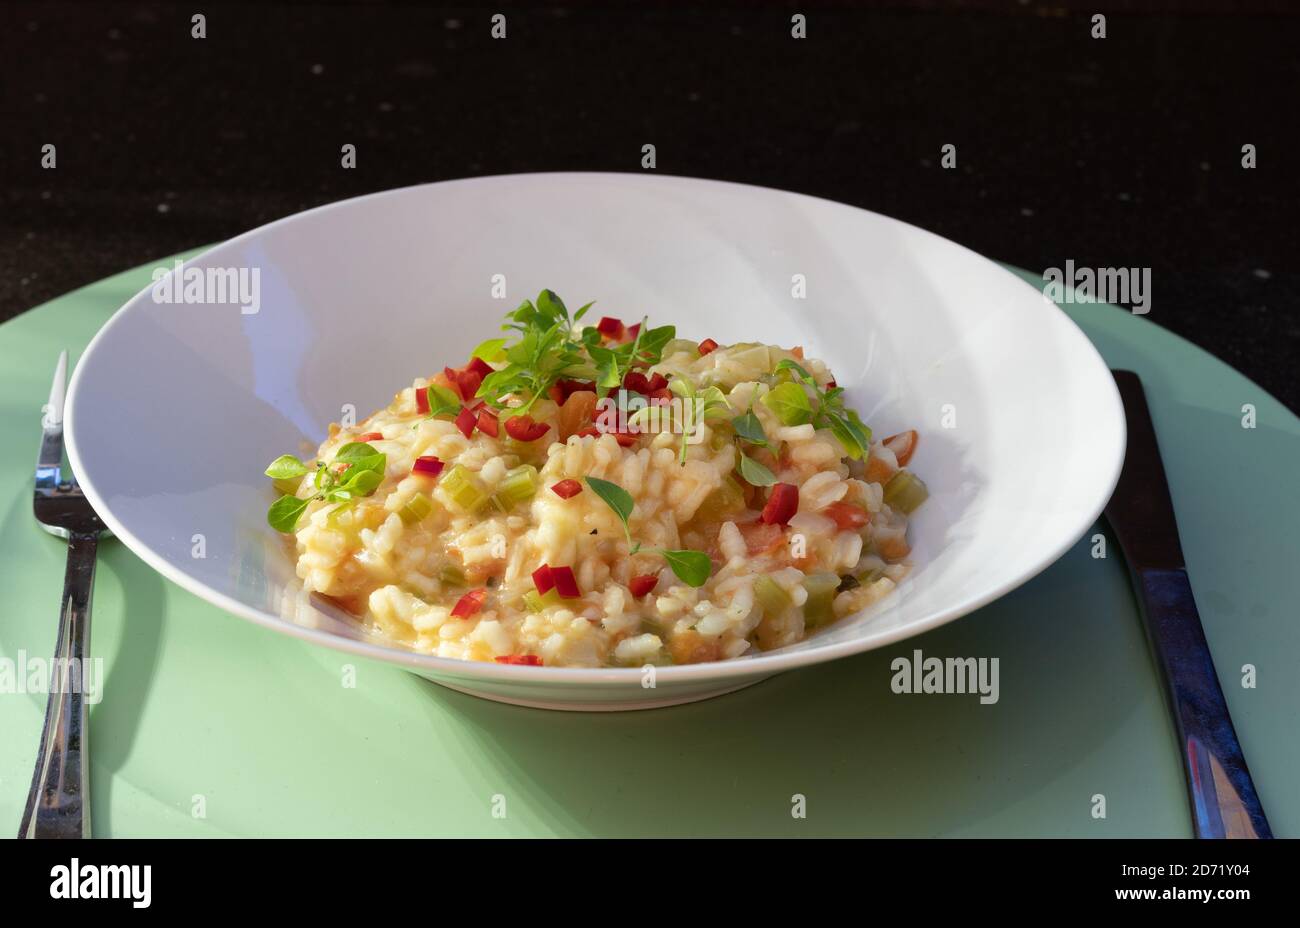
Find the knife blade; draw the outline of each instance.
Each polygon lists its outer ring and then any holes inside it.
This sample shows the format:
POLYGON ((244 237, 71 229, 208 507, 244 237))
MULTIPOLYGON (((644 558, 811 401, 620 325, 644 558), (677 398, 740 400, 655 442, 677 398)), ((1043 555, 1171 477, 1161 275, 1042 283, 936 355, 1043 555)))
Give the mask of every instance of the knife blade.
POLYGON ((1153 425, 1140 378, 1130 370, 1112 371, 1124 405, 1128 430, 1128 442, 1121 476, 1104 512, 1126 559, 1151 650, 1159 667, 1179 740, 1195 834, 1200 838, 1272 838, 1271 832, 1232 723, 1197 610, 1185 565, 1173 506, 1153 425))

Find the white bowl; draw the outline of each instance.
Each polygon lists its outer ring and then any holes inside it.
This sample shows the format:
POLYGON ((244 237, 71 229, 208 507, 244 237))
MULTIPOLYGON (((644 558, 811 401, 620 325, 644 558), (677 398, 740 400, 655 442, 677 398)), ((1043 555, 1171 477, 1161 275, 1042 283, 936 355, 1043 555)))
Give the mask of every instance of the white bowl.
POLYGON ((1117 391, 1102 359, 1076 326, 1036 290, 973 252, 907 224, 835 202, 750 186, 665 176, 569 173, 490 177, 419 186, 352 199, 281 220, 219 245, 189 266, 260 270, 260 309, 248 315, 235 302, 189 305, 157 302, 148 288, 128 302, 97 334, 75 370, 65 414, 70 461, 89 498, 119 539, 167 578, 236 615, 305 640, 406 667, 443 685, 492 699, 542 707, 594 710, 670 705, 728 692, 782 671, 881 647, 963 616, 1025 582, 1061 555, 1095 520, 1116 482, 1124 450, 1124 419, 1117 391), (508 309, 547 286, 575 305, 596 299, 599 314, 674 323, 683 337, 798 345, 828 362, 865 420, 881 436, 914 426, 922 435, 912 466, 932 492, 912 523, 915 570, 890 600, 789 648, 735 661, 660 668, 650 688, 641 670, 514 667, 424 656, 365 637, 350 620, 302 592, 284 542, 264 522, 270 491, 261 470, 283 451, 313 450, 348 403, 362 418, 414 378, 462 361, 508 309), (504 275, 508 297, 492 298, 494 275, 504 275), (806 282, 806 299, 792 296, 796 275, 806 282))

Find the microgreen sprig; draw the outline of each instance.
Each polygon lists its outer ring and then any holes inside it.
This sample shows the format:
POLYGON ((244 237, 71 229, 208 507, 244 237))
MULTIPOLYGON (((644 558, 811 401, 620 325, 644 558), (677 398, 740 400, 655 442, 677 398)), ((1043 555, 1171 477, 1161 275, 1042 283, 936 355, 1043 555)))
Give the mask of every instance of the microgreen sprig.
POLYGON ((788 370, 811 389, 816 399, 815 409, 800 384, 789 380, 773 388, 762 400, 787 426, 810 422, 817 428, 828 428, 844 447, 848 455, 856 459, 862 459, 870 447, 871 431, 859 418, 856 412, 844 406, 843 389, 836 387, 824 391, 802 366, 790 359, 784 359, 775 366, 774 374, 788 370))
MULTIPOLYGON (((306 498, 301 498, 293 494, 284 494, 271 505, 267 515, 268 523, 280 533, 292 533, 306 508, 314 499, 343 504, 352 504, 356 499, 371 495, 382 481, 386 465, 386 454, 377 451, 366 442, 351 442, 342 446, 329 464, 321 460, 316 463, 313 485, 316 493, 306 498), (337 465, 348 465, 340 473, 337 465)), ((265 475, 276 481, 303 477, 311 472, 311 468, 294 455, 282 455, 273 461, 265 471, 265 475)))
MULTIPOLYGON (((632 496, 624 488, 613 482, 593 477, 584 477, 586 484, 618 517, 623 527, 629 547, 629 557, 643 550, 641 544, 632 540, 629 522, 635 505, 632 496)), ((712 565, 706 553, 690 549, 646 549, 648 553, 657 553, 662 555, 677 577, 692 587, 700 587, 707 581, 712 569, 712 565)))

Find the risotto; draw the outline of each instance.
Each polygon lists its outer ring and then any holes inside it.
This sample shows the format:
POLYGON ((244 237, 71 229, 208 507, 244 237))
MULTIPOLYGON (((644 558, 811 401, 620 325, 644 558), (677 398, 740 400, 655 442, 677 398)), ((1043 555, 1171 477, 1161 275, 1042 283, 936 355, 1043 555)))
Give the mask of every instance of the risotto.
POLYGON ((786 646, 887 596, 908 569, 907 516, 927 498, 924 483, 907 468, 918 442, 915 430, 877 440, 849 406, 826 365, 795 348, 680 340, 672 326, 627 325, 611 317, 584 324, 589 305, 572 313, 554 293, 545 291, 506 316, 504 338, 485 340, 466 363, 403 387, 389 405, 358 424, 334 424, 312 462, 284 454, 265 471, 281 494, 267 514, 271 526, 293 537, 299 575, 308 590, 332 598, 383 636, 421 652, 469 660, 552 666, 638 666, 723 660, 786 646))

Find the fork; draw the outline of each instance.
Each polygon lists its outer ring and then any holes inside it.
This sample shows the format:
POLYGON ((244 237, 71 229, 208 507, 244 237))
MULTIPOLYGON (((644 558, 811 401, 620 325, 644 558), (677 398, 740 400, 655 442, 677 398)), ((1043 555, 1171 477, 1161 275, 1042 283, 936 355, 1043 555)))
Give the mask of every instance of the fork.
POLYGON ((45 718, 36 766, 18 836, 22 838, 88 838, 92 834, 89 801, 88 722, 83 683, 90 637, 91 601, 98 543, 106 528, 85 497, 70 470, 63 472, 63 416, 68 356, 65 350, 59 357, 48 402, 43 415, 43 434, 36 468, 34 515, 45 531, 68 540, 65 583, 45 718))

